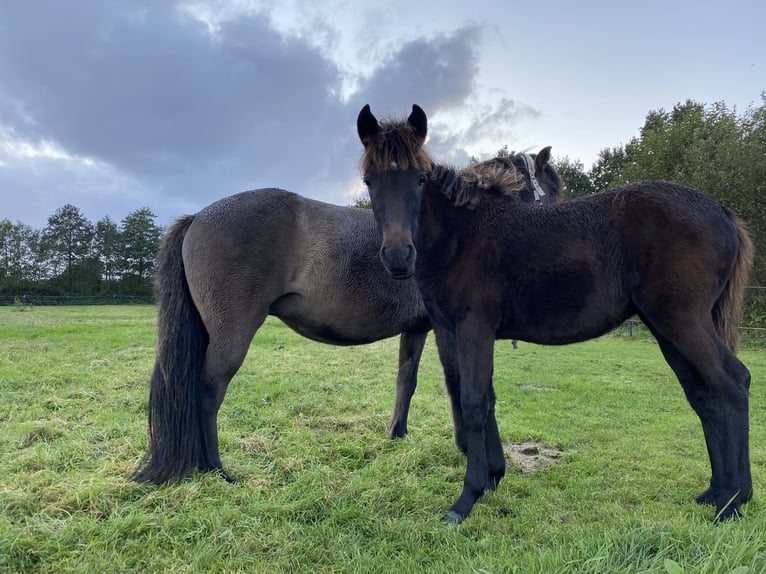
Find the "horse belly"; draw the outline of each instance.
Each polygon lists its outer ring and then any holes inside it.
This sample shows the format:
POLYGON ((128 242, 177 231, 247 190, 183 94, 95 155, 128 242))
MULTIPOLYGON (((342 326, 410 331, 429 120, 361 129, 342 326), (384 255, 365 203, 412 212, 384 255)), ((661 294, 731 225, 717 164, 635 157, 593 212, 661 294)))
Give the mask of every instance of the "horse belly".
POLYGON ((532 280, 514 286, 506 296, 497 338, 510 338, 545 344, 565 344, 595 338, 613 329, 623 322, 631 313, 629 300, 618 289, 610 288, 608 278, 597 281, 591 269, 584 268, 542 272, 532 280))
POLYGON ((278 317, 290 327, 304 337, 324 343, 340 345, 355 345, 369 343, 400 334, 404 330, 419 328, 428 329, 428 321, 425 309, 417 305, 407 305, 405 301, 396 301, 389 305, 378 305, 376 300, 357 292, 350 293, 336 286, 335 290, 328 290, 320 295, 308 293, 302 294, 292 293, 282 297, 271 306, 270 314, 278 317))

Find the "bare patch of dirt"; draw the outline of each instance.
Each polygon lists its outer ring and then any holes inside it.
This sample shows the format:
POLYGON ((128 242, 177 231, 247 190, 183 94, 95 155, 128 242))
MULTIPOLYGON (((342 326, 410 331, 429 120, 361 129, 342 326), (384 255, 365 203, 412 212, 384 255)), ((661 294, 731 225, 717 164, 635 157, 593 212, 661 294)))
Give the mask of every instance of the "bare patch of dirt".
POLYGON ((562 462, 561 458, 564 453, 557 449, 546 446, 542 444, 531 442, 523 442, 519 443, 507 443, 503 445, 503 449, 507 458, 511 461, 512 464, 519 468, 523 474, 531 474, 545 469, 554 464, 559 464, 562 462))

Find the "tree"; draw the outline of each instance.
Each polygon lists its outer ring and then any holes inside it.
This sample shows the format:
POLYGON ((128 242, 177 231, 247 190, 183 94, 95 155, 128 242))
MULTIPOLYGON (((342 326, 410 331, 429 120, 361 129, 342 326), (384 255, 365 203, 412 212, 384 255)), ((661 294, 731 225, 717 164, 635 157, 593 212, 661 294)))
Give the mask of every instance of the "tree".
POLYGON ((40 232, 33 230, 30 226, 20 223, 13 224, 6 219, 0 222, 0 289, 10 291, 26 288, 34 282, 44 280, 47 276, 46 261, 39 248, 40 244, 40 232))
POLYGON ((11 278, 13 273, 12 268, 12 246, 11 235, 13 224, 7 218, 0 221, 0 288, 3 288, 11 282, 11 278))
POLYGON ((149 279, 153 273, 155 256, 158 249, 162 232, 161 228, 155 225, 154 220, 156 216, 147 206, 127 215, 122 221, 121 228, 122 247, 121 252, 121 268, 124 280, 141 292, 147 292, 151 290, 149 279))
POLYGON ((634 150, 635 140, 633 144, 629 144, 625 147, 608 148, 602 149, 596 162, 588 172, 588 176, 594 187, 597 192, 604 191, 627 183, 626 173, 631 162, 628 150, 634 150))
POLYGON ((107 215, 96 223, 93 243, 95 255, 98 259, 101 266, 103 279, 109 282, 116 280, 119 266, 119 260, 122 239, 117 224, 107 215))
POLYGON ((93 226, 76 206, 68 204, 58 210, 48 218, 48 223, 43 232, 44 247, 48 250, 55 274, 63 277, 67 289, 71 291, 74 287, 75 275, 78 266, 85 266, 86 260, 91 256, 92 242, 94 234, 93 226))
POLYGON ((371 202, 368 195, 365 194, 354 199, 353 207, 371 209, 371 202))
POLYGON ((594 186, 585 170, 581 161, 571 161, 568 156, 563 158, 551 160, 550 164, 557 172, 565 184, 569 198, 579 197, 592 194, 596 191, 594 186))

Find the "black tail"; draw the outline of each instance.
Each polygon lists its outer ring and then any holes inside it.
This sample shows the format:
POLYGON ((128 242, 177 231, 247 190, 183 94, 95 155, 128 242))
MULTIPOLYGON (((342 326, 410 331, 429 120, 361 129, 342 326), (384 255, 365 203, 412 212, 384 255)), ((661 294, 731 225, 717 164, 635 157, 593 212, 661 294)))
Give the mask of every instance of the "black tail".
POLYGON ((182 259, 182 242, 194 216, 185 216, 170 227, 164 237, 157 257, 156 284, 158 316, 157 357, 151 380, 148 410, 149 428, 149 449, 131 478, 136 481, 159 483, 184 478, 200 464, 203 456, 203 442, 200 412, 201 396, 200 387, 205 354, 208 343, 208 335, 200 316, 191 298, 182 259))

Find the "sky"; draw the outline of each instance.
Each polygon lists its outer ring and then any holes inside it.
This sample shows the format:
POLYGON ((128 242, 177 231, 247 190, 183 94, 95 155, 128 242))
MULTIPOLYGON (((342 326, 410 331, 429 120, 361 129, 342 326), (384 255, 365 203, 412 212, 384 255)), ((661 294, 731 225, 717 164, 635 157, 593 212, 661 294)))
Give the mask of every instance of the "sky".
POLYGON ((362 149, 356 133, 356 114, 368 102, 377 117, 404 117, 416 102, 429 116, 428 150, 435 159, 461 166, 471 157, 488 158, 505 145, 518 152, 552 146, 554 157, 581 161, 588 170, 602 149, 619 146, 638 135, 647 113, 690 100, 707 104, 722 101, 739 112, 760 104, 766 86, 766 4, 761 0, 731 0, 726 3, 692 0, 595 1, 445 0, 278 0, 0 0, 0 218, 42 229, 56 209, 72 203, 94 223, 106 216, 118 223, 131 212, 148 206, 161 226, 235 192, 265 187, 278 187, 335 204, 348 205, 363 191, 358 168, 362 149))

